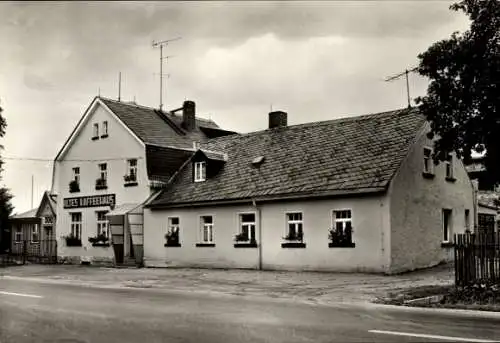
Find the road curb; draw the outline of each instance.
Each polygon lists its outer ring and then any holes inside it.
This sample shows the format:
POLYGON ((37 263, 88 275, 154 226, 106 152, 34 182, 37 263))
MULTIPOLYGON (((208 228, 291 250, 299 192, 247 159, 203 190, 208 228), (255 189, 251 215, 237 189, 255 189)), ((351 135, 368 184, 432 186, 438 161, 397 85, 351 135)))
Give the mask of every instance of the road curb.
MULTIPOLYGON (((489 311, 471 310, 462 309, 446 308, 438 308, 416 307, 395 305, 379 304, 371 303, 360 306, 363 307, 375 309, 388 310, 393 310, 401 312, 410 312, 426 314, 444 314, 452 316, 470 317, 490 319, 500 319, 500 312, 489 311)), ((358 304, 353 306, 359 306, 358 304)))

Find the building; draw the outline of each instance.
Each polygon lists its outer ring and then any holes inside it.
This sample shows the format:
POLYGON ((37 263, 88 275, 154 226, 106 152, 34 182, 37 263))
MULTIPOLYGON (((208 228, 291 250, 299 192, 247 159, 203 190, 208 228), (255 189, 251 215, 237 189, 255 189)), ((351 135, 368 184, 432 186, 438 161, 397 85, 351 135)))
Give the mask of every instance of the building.
POLYGON ((55 158, 51 195, 57 195, 55 224, 59 258, 61 262, 74 263, 84 262, 97 263, 142 263, 142 217, 140 205, 163 186, 193 149, 193 143, 204 142, 208 139, 233 133, 222 129, 212 121, 196 117, 195 102, 185 101, 182 107, 169 112, 165 112, 131 103, 96 97, 89 106, 55 158))
POLYGON ((428 267, 453 258, 452 234, 464 232, 471 225, 473 206, 473 186, 461 161, 452 154, 446 162, 435 167, 431 160, 432 142, 425 136, 431 127, 415 109, 405 109, 381 113, 306 124, 287 126, 287 113, 278 111, 269 113, 269 126, 267 130, 212 139, 202 144, 186 160, 168 182, 167 187, 151 198, 144 206, 144 262, 146 266, 171 266, 204 267, 393 273, 428 267))
POLYGON ((499 189, 491 179, 487 175, 483 160, 484 156, 474 157, 471 164, 466 166, 467 172, 476 185, 477 211, 477 229, 484 232, 497 232, 500 221, 500 204, 499 189))

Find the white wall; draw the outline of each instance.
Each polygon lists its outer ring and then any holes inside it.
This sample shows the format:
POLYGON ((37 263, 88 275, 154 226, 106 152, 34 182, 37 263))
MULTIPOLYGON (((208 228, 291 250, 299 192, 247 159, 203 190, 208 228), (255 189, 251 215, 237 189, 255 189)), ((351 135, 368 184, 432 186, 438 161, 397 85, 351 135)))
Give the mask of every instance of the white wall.
POLYGON ((128 131, 115 116, 98 104, 93 112, 89 115, 89 119, 61 161, 56 162, 55 190, 57 190, 57 219, 56 226, 58 242, 58 254, 64 256, 97 256, 112 257, 112 248, 92 247, 87 238, 97 235, 96 211, 109 210, 108 206, 104 207, 84 208, 67 210, 63 208, 64 198, 111 194, 116 194, 116 201, 117 205, 125 203, 138 203, 143 201, 150 195, 146 167, 144 146, 134 137, 128 131), (61 238, 70 232, 70 212, 82 212, 83 227, 82 232, 82 248, 68 247, 61 238), (123 177, 127 172, 126 158, 138 158, 138 186, 130 187, 124 187, 124 181, 123 177), (99 176, 98 163, 107 163, 108 177, 108 188, 104 190, 95 190, 95 181, 99 176), (109 137, 93 141, 93 123, 98 122, 101 128, 103 120, 108 120, 108 133, 109 137), (74 193, 69 193, 69 183, 72 179, 72 167, 80 167, 80 192, 74 193), (68 161, 70 160, 94 160, 92 161, 68 161))
MULTIPOLYGON (((388 198, 384 196, 363 197, 293 202, 285 202, 257 205, 261 208, 262 241, 258 236, 257 227, 257 241, 262 244, 262 264, 265 269, 299 270, 350 271, 384 272, 388 269, 390 260, 389 239, 389 218, 388 198), (353 219, 353 239, 356 245, 354 248, 328 248, 328 230, 331 226, 331 211, 351 208, 353 219), (301 211, 303 215, 305 248, 281 248, 282 239, 285 235, 286 221, 285 213, 289 211, 301 211)), ((246 205, 205 208, 191 208, 163 210, 144 209, 144 254, 146 266, 199 266, 229 268, 258 268, 259 257, 257 248, 234 248, 234 236, 238 233, 239 213, 256 211, 250 204, 246 205), (214 215, 214 233, 216 246, 212 248, 196 247, 199 235, 199 219, 200 215, 214 215), (164 247, 168 216, 180 217, 180 232, 181 247, 164 247)))
POLYGON ((435 265, 441 262, 452 260, 454 255, 452 246, 442 246, 443 239, 443 227, 442 208, 452 209, 452 224, 451 241, 454 233, 463 233, 465 229, 465 209, 469 210, 470 223, 472 228, 474 211, 472 184, 461 161, 454 158, 454 172, 455 182, 445 180, 445 167, 444 162, 434 168, 434 178, 430 179, 426 178, 422 175, 424 164, 424 146, 432 147, 432 142, 426 136, 424 131, 411 149, 390 187, 391 205, 391 248, 392 254, 391 271, 396 272, 405 271, 418 268, 424 268, 435 265))

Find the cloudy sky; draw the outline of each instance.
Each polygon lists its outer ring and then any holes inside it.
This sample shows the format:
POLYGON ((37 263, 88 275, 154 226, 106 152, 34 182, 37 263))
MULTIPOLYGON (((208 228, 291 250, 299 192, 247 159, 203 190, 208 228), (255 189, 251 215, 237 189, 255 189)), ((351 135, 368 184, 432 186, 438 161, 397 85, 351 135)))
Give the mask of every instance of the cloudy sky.
MULTIPOLYGON (((152 47, 152 41, 183 37, 166 47, 166 54, 171 55, 165 72, 172 74, 166 84, 164 99, 167 108, 177 107, 187 98, 195 101, 201 115, 212 119, 225 128, 242 132, 265 129, 270 107, 288 111, 290 124, 389 110, 406 106, 405 81, 383 82, 384 78, 416 65, 417 55, 434 42, 447 37, 454 31, 463 31, 469 26, 466 16, 449 10, 450 1, 401 1, 242 2, 70 2, 0 2, 0 99, 8 124, 7 133, 1 143, 5 148, 2 155, 7 158, 2 182, 12 190, 16 213, 28 210, 31 205, 31 177, 34 176, 34 202, 36 207, 43 191, 51 187, 52 160, 84 111, 100 88, 101 95, 116 99, 118 91, 118 73, 122 71, 122 98, 157 108, 159 104, 159 50, 152 47), (18 158, 39 158, 47 161, 22 160, 18 158)), ((425 93, 427 81, 414 75, 409 82, 413 97, 425 93)))

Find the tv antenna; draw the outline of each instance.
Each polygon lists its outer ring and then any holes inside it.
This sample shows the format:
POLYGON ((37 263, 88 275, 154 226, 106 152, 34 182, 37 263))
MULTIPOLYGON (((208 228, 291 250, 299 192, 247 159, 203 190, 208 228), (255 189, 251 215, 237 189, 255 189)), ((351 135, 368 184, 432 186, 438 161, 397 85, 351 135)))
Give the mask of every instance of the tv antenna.
POLYGON ((160 103, 159 108, 162 112, 163 102, 163 60, 174 56, 169 56, 163 57, 163 47, 167 46, 170 42, 176 41, 182 38, 183 37, 178 37, 176 38, 171 39, 155 42, 154 40, 152 43, 153 48, 160 47, 160 103))
POLYGON ((411 101, 409 85, 409 73, 417 71, 418 67, 415 67, 411 69, 407 69, 403 72, 393 76, 386 78, 385 81, 388 82, 401 78, 403 76, 405 76, 406 80, 407 98, 408 104, 408 108, 411 108, 411 101))

